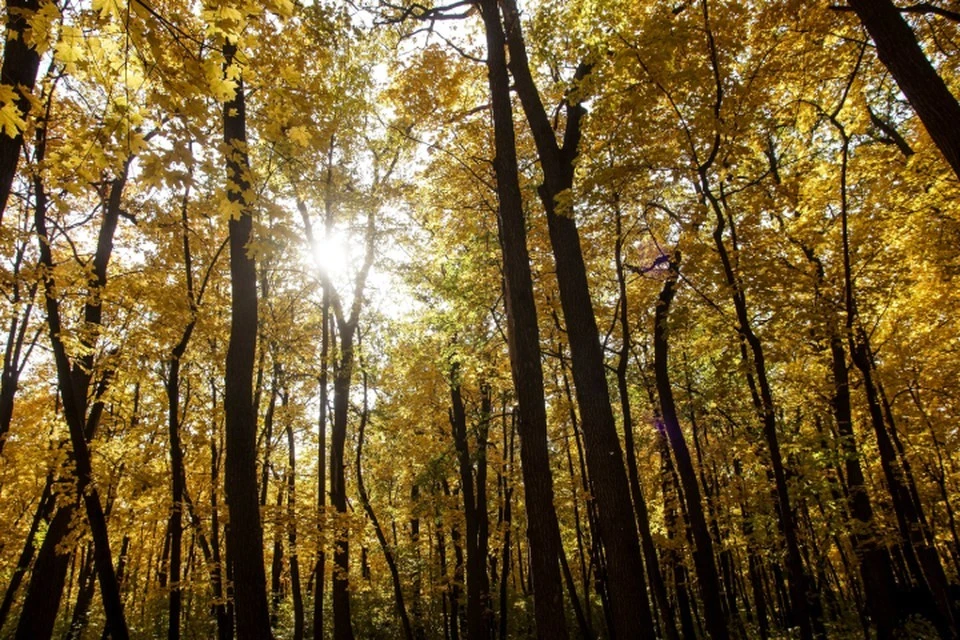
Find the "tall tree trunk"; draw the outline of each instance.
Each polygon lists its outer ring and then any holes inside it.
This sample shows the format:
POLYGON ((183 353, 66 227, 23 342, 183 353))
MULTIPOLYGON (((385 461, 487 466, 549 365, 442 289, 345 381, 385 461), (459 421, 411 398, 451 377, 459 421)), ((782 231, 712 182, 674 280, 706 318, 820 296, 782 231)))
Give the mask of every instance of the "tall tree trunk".
MULTIPOLYGON (((110 382, 111 374, 107 371, 95 386, 92 406, 88 398, 94 373, 92 338, 88 338, 83 345, 91 349, 72 363, 64 343, 60 304, 54 273, 54 261, 47 226, 47 197, 42 177, 38 174, 34 179, 36 203, 34 217, 40 256, 39 262, 44 268, 43 284, 46 300, 47 321, 65 420, 67 424, 72 448, 77 494, 84 507, 94 543, 94 563, 98 576, 107 624, 116 640, 126 640, 128 632, 110 550, 106 519, 93 474, 89 443, 99 423, 103 408, 102 396, 110 382)), ((83 320, 88 326, 97 328, 101 325, 102 309, 100 294, 107 282, 107 267, 113 250, 113 239, 119 218, 122 195, 132 157, 122 165, 118 176, 112 180, 97 240, 97 245, 88 282, 88 300, 84 306, 83 320)), ((44 611, 29 601, 32 596, 46 599, 48 595, 37 592, 44 587, 51 593, 62 592, 62 574, 58 570, 50 577, 61 582, 42 585, 45 578, 40 579, 35 590, 32 578, 23 610, 38 616, 39 620, 26 620, 22 612, 17 638, 47 638, 52 628, 57 609, 44 611), (38 624, 40 634, 31 636, 30 626, 38 624)), ((72 516, 74 502, 60 509, 66 511, 55 534, 65 535, 72 516)), ((44 160, 46 145, 46 131, 42 129, 37 132, 36 156, 38 161, 44 160)), ((55 553, 61 538, 53 537, 49 553, 55 553)), ((47 109, 53 99, 48 96, 47 109)), ((47 558, 54 565, 57 559, 47 558)))
MULTIPOLYGON (((232 640, 234 636, 234 622, 231 586, 228 579, 224 580, 224 571, 225 565, 221 553, 218 491, 219 483, 220 455, 215 436, 210 437, 210 451, 211 455, 210 474, 211 487, 210 496, 211 524, 211 542, 213 565, 211 571, 211 579, 215 604, 218 640, 232 640)), ((216 392, 214 386, 213 393, 213 405, 216 406, 216 392)))
POLYGON ((931 137, 955 172, 960 178, 960 129, 957 125, 960 120, 960 105, 920 47, 912 30, 891 0, 849 0, 849 4, 855 11, 874 42, 878 57, 890 72, 920 118, 931 137))
MULTIPOLYGON (((292 422, 289 418, 285 418, 286 422, 285 429, 288 449, 287 492, 287 516, 286 520, 291 589, 294 613, 294 627, 293 640, 302 640, 304 636, 305 619, 300 570, 296 507, 296 446, 292 422)), ((282 404, 285 408, 288 403, 288 393, 285 389, 282 396, 282 404)))
POLYGON ((315 577, 314 588, 313 631, 314 640, 323 640, 324 620, 323 614, 325 578, 325 562, 326 556, 323 538, 323 530, 327 522, 325 517, 327 493, 326 478, 326 442, 327 420, 328 385, 329 329, 330 318, 329 311, 330 306, 329 295, 324 287, 322 303, 321 368, 319 378, 319 399, 317 476, 318 488, 317 502, 318 516, 317 520, 318 532, 317 558, 314 570, 315 577))
MULTIPOLYGON (((616 371, 623 425, 628 477, 646 572, 660 615, 662 634, 669 640, 675 640, 679 637, 652 536, 646 502, 640 485, 634 440, 634 432, 627 374, 631 350, 631 335, 626 276, 623 253, 624 237, 622 225, 622 211, 618 197, 614 203, 617 240, 615 244, 615 263, 619 292, 619 317, 621 333, 621 344, 616 371)), ((637 602, 641 608, 647 606, 646 597, 637 602)))
POLYGON ((168 400, 168 422, 171 470, 172 507, 168 525, 170 533, 170 556, 169 569, 172 580, 170 587, 168 615, 168 640, 176 640, 180 638, 181 599, 182 592, 180 584, 183 523, 182 519, 184 496, 184 481, 185 475, 183 454, 180 437, 180 412, 179 405, 180 363, 193 323, 191 322, 181 341, 174 349, 170 363, 166 388, 168 400))
MULTIPOLYGON (((510 54, 510 68, 520 100, 536 144, 544 179, 539 191, 546 212, 550 239, 554 255, 562 309, 571 350, 574 384, 582 418, 587 461, 598 507, 600 534, 608 559, 607 571, 615 635, 621 639, 654 635, 652 616, 647 615, 650 606, 637 608, 640 601, 647 597, 640 549, 631 502, 628 480, 609 396, 601 343, 594 315, 577 225, 571 213, 558 205, 558 197, 572 188, 584 109, 579 103, 567 101, 567 121, 562 148, 558 143, 531 73, 515 0, 506 0, 502 3, 510 54)), ((577 81, 590 72, 590 66, 582 63, 575 74, 577 81)))
POLYGON ((755 409, 761 419, 763 434, 769 452, 779 526, 785 542, 791 601, 794 623, 799 625, 802 640, 811 640, 814 634, 809 580, 803 565, 796 528, 794 513, 789 494, 786 471, 781 453, 772 391, 767 373, 766 359, 761 341, 754 331, 741 281, 736 271, 724 238, 725 229, 729 226, 733 234, 732 218, 728 221, 724 211, 725 207, 713 192, 709 176, 709 164, 699 167, 700 189, 704 199, 715 215, 717 220, 713 235, 726 281, 731 293, 736 315, 741 357, 747 369, 747 379, 755 409))
POLYGON ((347 514, 345 479, 345 448, 348 413, 349 393, 354 361, 354 327, 340 326, 340 360, 334 376, 334 417, 330 456, 330 479, 331 501, 337 513, 337 520, 334 526, 334 571, 332 583, 334 640, 353 640, 354 636, 351 619, 349 593, 349 530, 344 520, 347 514))
POLYGON ((559 562, 561 548, 558 522, 553 502, 553 489, 548 447, 539 333, 519 181, 504 33, 496 0, 481 0, 480 11, 484 22, 487 48, 487 67, 492 106, 496 155, 494 160, 499 204, 498 227, 503 260, 505 300, 511 370, 519 406, 520 452, 526 498, 528 530, 536 588, 534 607, 538 638, 557 640, 568 637, 563 607, 563 596, 559 562))
POLYGON ((415 479, 410 494, 413 514, 410 521, 410 542, 414 552, 414 560, 415 564, 411 581, 412 583, 413 598, 411 609, 413 632, 415 640, 426 640, 426 631, 424 624, 422 589, 421 560, 420 540, 421 528, 419 513, 420 488, 415 479))
MULTIPOLYGON (((511 565, 512 502, 513 492, 513 484, 508 478, 504 476, 503 507, 501 522, 504 531, 501 555, 501 570, 499 578, 499 640, 506 640, 508 629, 508 609, 507 591, 511 565)), ((511 411, 509 438, 506 431, 503 436, 507 467, 512 471, 514 460, 517 414, 511 411)))
MULTIPOLYGON (((230 516, 228 549, 233 575, 237 638, 261 640, 272 637, 266 593, 266 580, 263 562, 263 537, 257 492, 256 459, 256 441, 257 419, 254 410, 252 391, 258 324, 256 263, 247 250, 251 240, 253 223, 250 198, 249 163, 247 154, 244 88, 242 78, 238 75, 235 95, 223 105, 224 140, 227 150, 226 168, 228 201, 240 207, 240 217, 230 219, 231 327, 226 363, 225 389, 226 445, 225 476, 226 498, 230 516)), ((235 65, 236 44, 229 40, 224 44, 225 70, 235 65)))
POLYGON ((665 434, 672 450, 686 503, 686 511, 694 544, 693 557, 703 604, 708 634, 715 639, 729 637, 721 599, 722 593, 714 558, 713 545, 703 509, 700 488, 688 446, 681 428, 669 376, 668 357, 669 352, 668 325, 670 306, 675 295, 679 273, 679 256, 668 261, 668 273, 657 302, 655 313, 654 342, 655 360, 654 364, 657 393, 659 397, 665 434))

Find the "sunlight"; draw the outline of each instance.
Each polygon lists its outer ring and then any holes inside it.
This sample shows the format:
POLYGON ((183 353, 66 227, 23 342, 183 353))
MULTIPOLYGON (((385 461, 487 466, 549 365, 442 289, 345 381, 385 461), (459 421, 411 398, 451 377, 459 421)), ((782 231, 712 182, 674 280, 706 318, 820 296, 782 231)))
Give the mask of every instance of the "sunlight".
POLYGON ((333 229, 326 237, 322 235, 313 239, 312 258, 316 267, 334 282, 339 283, 350 277, 353 254, 352 240, 348 235, 333 229))

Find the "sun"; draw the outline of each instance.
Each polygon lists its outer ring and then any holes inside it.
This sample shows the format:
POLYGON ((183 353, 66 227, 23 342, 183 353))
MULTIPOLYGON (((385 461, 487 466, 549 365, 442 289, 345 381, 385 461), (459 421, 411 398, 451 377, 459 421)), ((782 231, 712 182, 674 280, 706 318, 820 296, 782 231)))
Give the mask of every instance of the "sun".
POLYGON ((328 234, 315 237, 312 244, 312 259, 316 268, 320 270, 321 274, 335 282, 339 282, 349 275, 354 257, 349 236, 340 231, 332 230, 328 234))

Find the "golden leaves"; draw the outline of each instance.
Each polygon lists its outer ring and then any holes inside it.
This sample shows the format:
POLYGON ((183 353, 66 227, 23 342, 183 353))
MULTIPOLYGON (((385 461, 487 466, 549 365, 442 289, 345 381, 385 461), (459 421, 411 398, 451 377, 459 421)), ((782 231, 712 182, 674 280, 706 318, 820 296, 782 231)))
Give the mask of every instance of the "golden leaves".
POLYGON ((15 103, 18 97, 17 93, 12 86, 4 84, 0 85, 0 129, 3 135, 14 138, 18 135, 25 129, 26 125, 23 119, 23 114, 15 103))

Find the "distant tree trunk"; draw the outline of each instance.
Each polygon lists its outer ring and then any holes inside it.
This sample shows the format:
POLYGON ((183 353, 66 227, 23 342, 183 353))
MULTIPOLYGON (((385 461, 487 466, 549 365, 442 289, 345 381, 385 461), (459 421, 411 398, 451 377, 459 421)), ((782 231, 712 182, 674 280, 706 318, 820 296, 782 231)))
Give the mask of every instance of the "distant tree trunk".
POLYGON ((733 218, 728 219, 722 188, 720 199, 713 193, 709 175, 709 163, 699 167, 700 189, 706 204, 715 213, 716 221, 713 236, 727 285, 730 291, 736 315, 741 359, 747 368, 747 380, 754 406, 760 418, 764 437, 769 452, 779 526, 785 542, 793 619, 795 624, 799 625, 802 640, 812 640, 814 633, 809 579, 804 568, 797 535, 794 513, 790 498, 785 467, 781 453, 773 395, 767 372, 766 358, 762 343, 754 331, 742 283, 723 237, 728 226, 733 234, 733 218))
POLYGON ((912 30, 891 0, 849 0, 849 4, 855 11, 874 42, 878 57, 890 72, 918 115, 930 135, 956 174, 960 178, 960 129, 957 125, 960 120, 960 105, 920 47, 912 30))
POLYGON ((678 268, 679 256, 668 261, 668 273, 656 305, 654 334, 655 368, 656 386, 663 418, 665 434, 672 450, 686 503, 691 532, 694 544, 693 556, 709 635, 713 638, 727 638, 729 634, 721 600, 722 593, 714 558, 713 545, 703 508, 700 489, 690 452, 680 425, 669 375, 668 358, 669 351, 668 322, 670 307, 675 294, 679 273, 678 268))
POLYGON ((328 375, 330 306, 329 295, 324 287, 322 302, 321 368, 319 378, 319 398, 317 475, 318 487, 317 505, 318 511, 318 547, 315 568, 313 623, 313 640, 322 640, 324 621, 323 615, 325 576, 325 550, 323 540, 323 531, 326 521, 325 517, 327 490, 326 483, 326 445, 328 386, 328 375))
POLYGON ((88 619, 90 606, 93 600, 95 588, 95 578, 93 566, 93 559, 92 546, 88 543, 84 549, 78 581, 78 592, 69 628, 65 638, 69 640, 78 640, 85 629, 88 619))
MULTIPOLYGON (((38 282, 33 282, 24 293, 22 283, 14 281, 12 299, 12 310, 0 378, 0 453, 2 453, 9 429, 12 421, 15 397, 18 388, 20 375, 40 333, 36 330, 31 341, 27 342, 26 332, 29 326, 33 308, 33 302, 38 282), (18 312, 16 305, 24 304, 23 310, 18 312)), ((13 278, 19 278, 23 251, 19 247, 13 278)), ((0 139, 5 137, 0 133, 0 139)))
POLYGON ((183 454, 180 437, 180 412, 179 405, 180 361, 195 323, 191 322, 178 345, 174 348, 169 367, 166 389, 168 400, 168 422, 171 468, 172 507, 168 525, 171 545, 169 570, 172 577, 169 599, 168 640, 178 640, 180 636, 181 596, 180 578, 181 574, 181 557, 183 525, 182 520, 185 475, 183 454))
POLYGON ((410 496, 413 514, 410 520, 410 540, 414 553, 415 566, 413 572, 412 579, 413 601, 411 607, 413 633, 415 640, 426 640, 426 630, 424 626, 422 596, 421 554, 420 547, 421 526, 419 512, 420 489, 415 479, 411 487, 410 496))
MULTIPOLYGON (((286 520, 291 589, 294 612, 294 627, 293 640, 302 640, 304 636, 305 618, 300 571, 296 505, 296 446, 292 421, 287 417, 285 428, 288 449, 287 492, 287 516, 286 520)), ((288 393, 285 389, 282 395, 282 404, 285 408, 288 403, 288 393)))
MULTIPOLYGON (((619 292, 619 318, 621 333, 621 344, 616 371, 623 425, 628 477, 647 575, 660 615, 662 635, 669 640, 677 640, 679 637, 652 536, 646 502, 640 485, 634 440, 634 432, 627 374, 631 348, 631 334, 626 276, 623 252, 624 237, 622 225, 622 211, 618 197, 614 203, 617 240, 614 253, 619 292)), ((645 598, 637 604, 641 607, 647 606, 645 598)))
MULTIPOLYGON (((499 640, 506 640, 508 629, 508 611, 507 590, 511 564, 512 501, 513 491, 513 484, 504 476, 503 503, 502 512, 500 520, 504 530, 501 554, 501 570, 499 578, 499 640)), ((508 468, 512 470, 514 461, 516 426, 517 413, 511 412, 509 437, 504 429, 503 440, 506 461, 508 468)))
MULTIPOLYGON (((827 319, 834 389, 831 404, 837 430, 839 448, 843 454, 846 495, 849 511, 856 523, 849 535, 850 543, 859 561, 859 569, 868 608, 877 630, 877 637, 881 640, 891 637, 896 622, 895 583, 889 553, 878 539, 871 502, 860 460, 860 454, 853 428, 849 373, 842 336, 834 318, 827 319)), ((820 303, 821 289, 825 282, 825 270, 822 262, 810 247, 801 244, 801 249, 815 269, 815 298, 820 303)), ((846 211, 846 168, 848 141, 845 132, 841 131, 843 139, 842 192, 842 210, 846 211)))
MULTIPOLYGON (((279 623, 279 607, 284 597, 284 593, 282 577, 284 563, 283 534, 283 529, 278 523, 273 526, 273 544, 270 577, 270 619, 271 627, 275 629, 279 623)), ((284 501, 284 494, 287 483, 287 477, 277 477, 279 486, 277 491, 275 513, 281 513, 284 501)))
MULTIPOLYGON (((478 436, 477 453, 478 463, 476 484, 474 481, 474 466, 471 458, 467 436, 466 415, 459 382, 459 372, 455 366, 451 374, 451 385, 450 390, 451 402, 450 421, 458 460, 461 490, 464 504, 466 528, 467 628, 469 638, 487 638, 491 631, 489 581, 487 570, 487 536, 486 489, 484 480, 486 475, 485 450, 485 439, 478 436)), ((490 411, 489 390, 483 396, 482 419, 485 425, 490 411)))
MULTIPOLYGON (((648 608, 638 604, 647 597, 640 547, 632 509, 629 485, 610 400, 600 338, 596 323, 577 226, 573 216, 557 200, 572 188, 584 109, 579 103, 567 102, 563 147, 559 145, 531 73, 515 0, 505 0, 502 4, 510 53, 510 66, 516 89, 535 141, 544 179, 539 191, 546 213, 560 294, 560 299, 570 347, 574 382, 581 418, 584 424, 584 442, 599 518, 600 536, 608 557, 607 572, 615 635, 621 638, 650 637, 654 636, 653 621, 648 608)), ((591 66, 582 63, 575 74, 578 80, 588 74, 591 66)))
POLYGON ((661 429, 657 436, 658 444, 661 460, 661 480, 664 508, 664 524, 669 542, 665 551, 666 565, 672 569, 674 590, 677 603, 677 610, 684 639, 691 640, 697 638, 696 626, 688 584, 688 572, 683 559, 683 542, 678 531, 678 523, 682 509, 680 487, 674 470, 667 438, 660 425, 657 427, 661 429))
MULTIPOLYGON (((39 8, 40 0, 7 0, 7 20, 3 60, 0 70, 0 84, 12 86, 17 95, 14 101, 15 106, 25 119, 31 108, 31 101, 27 98, 33 91, 39 67, 39 53, 35 42, 29 42, 25 37, 34 15, 39 8)), ((0 136, 0 221, 1 223, 15 176, 23 141, 22 133, 12 137, 3 132, 0 136)))
MULTIPOLYGON (((225 391, 226 441, 225 482, 227 504, 230 514, 229 560, 232 566, 238 639, 264 640, 271 637, 263 560, 263 537, 257 492, 256 459, 256 441, 257 419, 254 411, 252 389, 258 325, 256 264, 248 251, 253 225, 250 197, 249 166, 246 143, 245 101, 242 77, 238 77, 235 95, 223 105, 224 142, 227 148, 227 199, 240 207, 240 216, 229 220, 231 289, 231 330, 226 362, 225 391)), ((237 52, 235 42, 227 41, 224 46, 225 68, 232 67, 237 52)))
POLYGON ((37 506, 32 522, 12 576, 5 592, 3 600, 0 604, 0 629, 3 628, 22 580, 28 569, 36 551, 36 537, 39 531, 41 522, 49 522, 55 506, 55 502, 52 492, 52 488, 54 475, 51 471, 47 476, 44 488, 37 506))
MULTIPOLYGON (((234 636, 234 619, 231 592, 232 588, 227 580, 225 586, 224 573, 225 565, 221 553, 218 492, 219 480, 220 456, 216 441, 216 436, 211 436, 209 445, 211 454, 210 475, 211 487, 210 498, 211 520, 211 541, 213 565, 211 571, 211 579, 216 612, 218 640, 232 640, 234 636)), ((214 386, 212 405, 216 406, 216 391, 214 386)))
POLYGON ((519 181, 504 33, 496 0, 481 0, 480 7, 486 34, 488 76, 492 105, 495 145, 495 168, 499 206, 498 225, 503 261, 505 300, 511 370, 519 404, 521 457, 534 580, 536 587, 534 602, 537 636, 542 640, 568 638, 563 606, 563 595, 559 563, 561 547, 559 529, 553 502, 553 491, 547 437, 539 332, 519 181))
POLYGON ((373 527, 390 572, 397 612, 400 618, 403 635, 406 640, 414 640, 414 635, 403 597, 403 591, 399 572, 394 554, 387 540, 382 527, 373 509, 363 481, 362 468, 362 453, 365 429, 369 419, 369 412, 367 396, 367 375, 365 370, 362 374, 363 380, 363 409, 358 429, 356 463, 356 477, 358 490, 363 507, 373 527))

